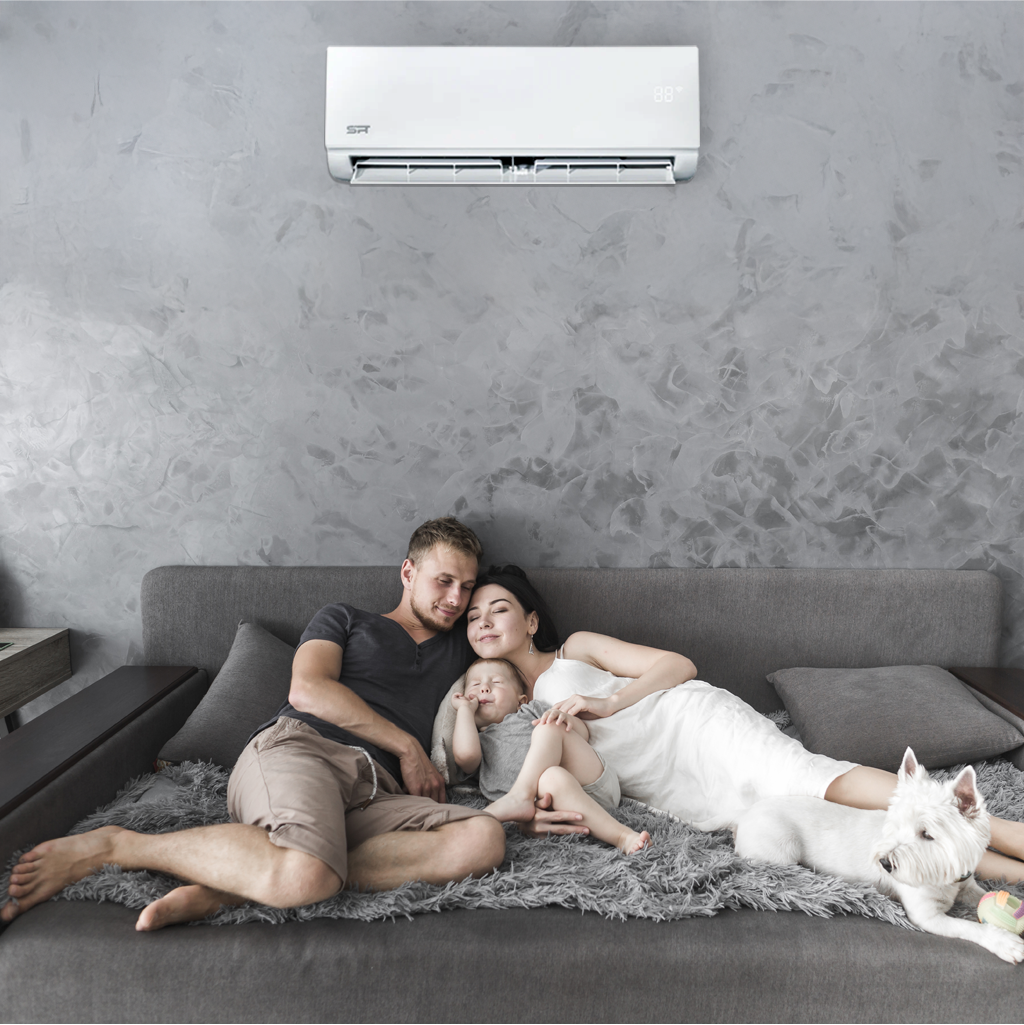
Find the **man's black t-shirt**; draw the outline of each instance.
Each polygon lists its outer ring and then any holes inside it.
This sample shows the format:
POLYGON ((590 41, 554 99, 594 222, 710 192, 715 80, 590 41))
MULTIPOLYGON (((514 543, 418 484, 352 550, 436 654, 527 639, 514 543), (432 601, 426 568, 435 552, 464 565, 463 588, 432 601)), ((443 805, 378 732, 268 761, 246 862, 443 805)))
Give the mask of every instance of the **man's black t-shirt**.
MULTIPOLYGON (((467 641, 464 621, 459 621, 453 629, 417 644, 401 625, 379 614, 364 611, 343 603, 325 606, 314 617, 300 638, 300 644, 313 639, 332 641, 343 649, 340 682, 361 697, 375 712, 415 738, 429 756, 433 722, 442 697, 475 657, 467 641)), ((299 712, 286 702, 269 725, 282 715, 305 722, 326 738, 365 749, 401 783, 400 759, 345 730, 308 713, 299 712)))

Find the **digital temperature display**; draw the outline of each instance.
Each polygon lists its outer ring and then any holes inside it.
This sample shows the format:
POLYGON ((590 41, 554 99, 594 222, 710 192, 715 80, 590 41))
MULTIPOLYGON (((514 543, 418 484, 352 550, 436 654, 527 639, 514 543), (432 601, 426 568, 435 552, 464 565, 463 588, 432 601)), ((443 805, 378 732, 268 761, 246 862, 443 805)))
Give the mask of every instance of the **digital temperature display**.
POLYGON ((666 102, 673 102, 677 93, 683 92, 683 86, 676 86, 666 85, 664 86, 655 86, 653 98, 656 103, 666 102))

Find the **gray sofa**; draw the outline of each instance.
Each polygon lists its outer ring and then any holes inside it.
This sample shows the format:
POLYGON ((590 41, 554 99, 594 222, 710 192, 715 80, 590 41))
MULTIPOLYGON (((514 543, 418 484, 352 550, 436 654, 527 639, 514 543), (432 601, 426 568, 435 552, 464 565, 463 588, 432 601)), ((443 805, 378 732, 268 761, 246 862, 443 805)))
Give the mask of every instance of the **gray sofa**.
MULTIPOLYGON (((453 911, 393 922, 319 921, 270 925, 173 927, 151 935, 134 932, 135 912, 114 904, 54 900, 29 911, 0 934, 0 1020, 16 1021, 1019 1021, 1024 1000, 1024 972, 972 944, 913 932, 857 916, 827 920, 796 913, 726 911, 714 917, 671 922, 617 921, 556 907, 509 911, 453 911)), ((530 574, 556 611, 563 632, 586 628, 686 653, 707 681, 731 689, 764 712, 781 706, 765 675, 790 666, 846 667, 930 663, 945 666, 996 666, 1001 613, 1000 582, 987 573, 921 570, 537 569, 530 574)), ((125 713, 110 711, 101 737, 40 775, 0 817, 0 856, 64 831, 136 773, 147 771, 164 741, 178 730, 228 653, 239 619, 253 620, 292 645, 316 609, 337 599, 382 612, 398 603, 396 568, 167 567, 149 572, 142 585, 145 661, 151 666, 179 666, 125 713)), ((75 696, 78 720, 117 686, 97 684, 75 696)), ((48 743, 47 720, 59 707, 25 726, 34 750, 48 743)))

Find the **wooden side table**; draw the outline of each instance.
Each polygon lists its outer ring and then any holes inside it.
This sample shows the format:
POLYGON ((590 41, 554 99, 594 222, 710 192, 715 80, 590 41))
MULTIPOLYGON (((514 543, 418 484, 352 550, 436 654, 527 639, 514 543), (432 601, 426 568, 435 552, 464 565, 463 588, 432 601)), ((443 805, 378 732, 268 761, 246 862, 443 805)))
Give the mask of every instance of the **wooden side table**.
POLYGON ((15 713, 21 706, 72 676, 68 629, 0 628, 0 644, 10 644, 0 650, 0 715, 5 717, 8 732, 12 732, 18 725, 15 713))

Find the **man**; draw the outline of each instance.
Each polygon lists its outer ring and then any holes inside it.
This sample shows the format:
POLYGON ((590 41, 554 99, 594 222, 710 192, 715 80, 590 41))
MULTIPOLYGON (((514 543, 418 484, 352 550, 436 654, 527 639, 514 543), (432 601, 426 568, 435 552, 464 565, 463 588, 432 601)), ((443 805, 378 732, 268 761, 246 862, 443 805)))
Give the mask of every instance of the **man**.
MULTIPOLYGON (((396 610, 380 616, 337 603, 320 611, 304 633, 294 659, 288 703, 249 740, 232 773, 228 793, 231 823, 150 836, 112 826, 44 843, 24 855, 12 873, 8 901, 0 913, 5 922, 105 864, 161 871, 189 881, 142 910, 135 928, 144 932, 209 915, 222 904, 250 900, 278 907, 298 906, 326 899, 347 885, 380 891, 414 879, 441 884, 490 871, 504 859, 504 832, 497 820, 474 809, 445 804, 444 782, 427 755, 434 716, 441 699, 472 658, 463 630, 452 630, 469 603, 482 549, 474 533, 450 516, 425 523, 414 532, 401 572, 404 593, 396 610)), ((549 825, 565 818, 540 811, 533 831, 577 829, 549 825)))

